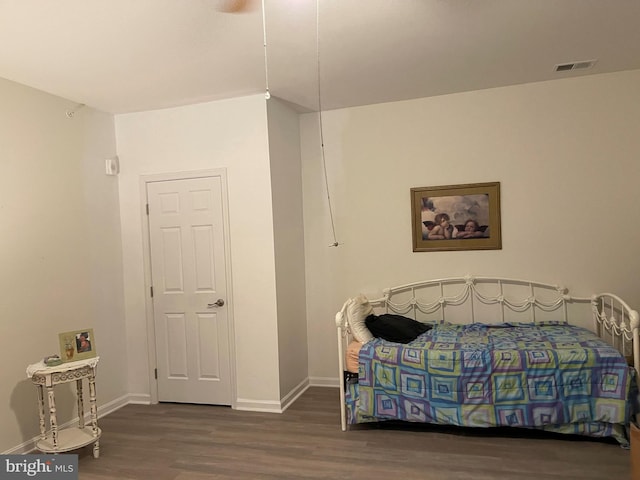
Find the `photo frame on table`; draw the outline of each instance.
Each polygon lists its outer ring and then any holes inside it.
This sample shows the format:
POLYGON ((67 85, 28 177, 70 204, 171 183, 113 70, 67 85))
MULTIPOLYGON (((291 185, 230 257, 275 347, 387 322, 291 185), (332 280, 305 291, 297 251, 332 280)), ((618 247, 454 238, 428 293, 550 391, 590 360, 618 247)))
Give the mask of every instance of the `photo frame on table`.
POLYGON ((60 357, 63 362, 71 362, 96 357, 96 349, 95 338, 93 333, 93 329, 89 328, 61 333, 59 335, 60 357))
POLYGON ((500 182, 466 184, 411 188, 412 243, 414 252, 501 249, 500 182))

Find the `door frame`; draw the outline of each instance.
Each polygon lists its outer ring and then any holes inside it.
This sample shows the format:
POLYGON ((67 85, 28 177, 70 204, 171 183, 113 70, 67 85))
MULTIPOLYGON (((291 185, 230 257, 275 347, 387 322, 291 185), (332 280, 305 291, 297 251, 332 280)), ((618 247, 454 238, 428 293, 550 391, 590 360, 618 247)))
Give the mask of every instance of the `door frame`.
POLYGON ((219 177, 221 181, 222 195, 223 232, 224 242, 227 298, 226 297, 230 364, 231 409, 235 409, 237 396, 235 333, 233 309, 233 297, 231 267, 231 249, 228 200, 227 173, 225 168, 179 172, 144 175, 140 176, 140 201, 143 231, 144 284, 145 288, 145 306, 148 354, 148 368, 151 404, 158 404, 158 384, 155 374, 157 366, 155 325, 153 301, 150 293, 152 284, 151 269, 151 258, 149 217, 147 213, 147 185, 154 182, 180 180, 211 177, 219 177))

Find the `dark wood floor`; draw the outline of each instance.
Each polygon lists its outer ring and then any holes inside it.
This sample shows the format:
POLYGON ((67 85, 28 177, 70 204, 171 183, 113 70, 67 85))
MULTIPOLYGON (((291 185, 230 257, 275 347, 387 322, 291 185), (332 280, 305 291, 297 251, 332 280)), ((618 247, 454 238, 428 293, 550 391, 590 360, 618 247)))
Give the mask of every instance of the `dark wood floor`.
POLYGON ((630 478, 630 459, 628 451, 611 442, 515 430, 464 429, 433 426, 381 424, 355 427, 347 432, 341 432, 339 423, 338 390, 331 388, 310 388, 283 415, 236 411, 226 407, 204 406, 185 404, 129 405, 101 419, 102 436, 100 459, 93 459, 90 446, 78 451, 80 479, 223 480, 351 479, 376 480, 442 479, 593 480, 626 480, 630 478))

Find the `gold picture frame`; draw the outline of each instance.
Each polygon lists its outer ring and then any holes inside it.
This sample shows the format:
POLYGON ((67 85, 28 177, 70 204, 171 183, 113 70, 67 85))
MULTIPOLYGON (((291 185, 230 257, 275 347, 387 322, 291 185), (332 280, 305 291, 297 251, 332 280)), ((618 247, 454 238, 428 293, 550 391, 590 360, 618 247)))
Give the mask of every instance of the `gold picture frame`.
POLYGON ((501 249, 500 194, 500 182, 495 182, 467 184, 411 188, 411 204, 413 247, 413 252, 501 249))
POLYGON ((95 339, 92 328, 86 328, 81 330, 59 333, 60 357, 63 362, 71 362, 96 357, 96 348, 95 339))

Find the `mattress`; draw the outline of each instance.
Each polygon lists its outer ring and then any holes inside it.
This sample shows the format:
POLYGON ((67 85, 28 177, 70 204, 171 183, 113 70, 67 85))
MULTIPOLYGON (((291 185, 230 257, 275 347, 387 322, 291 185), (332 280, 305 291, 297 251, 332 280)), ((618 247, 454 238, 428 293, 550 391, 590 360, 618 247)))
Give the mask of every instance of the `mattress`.
POLYGON ((351 423, 379 420, 398 420, 478 427, 506 426, 543 429, 597 436, 613 436, 625 443, 624 426, 628 425, 630 416, 629 398, 633 374, 622 355, 590 331, 580 327, 563 324, 505 324, 495 325, 475 324, 467 325, 439 324, 412 342, 404 345, 376 339, 364 345, 359 354, 358 383, 350 385, 347 392, 347 411, 351 423))

